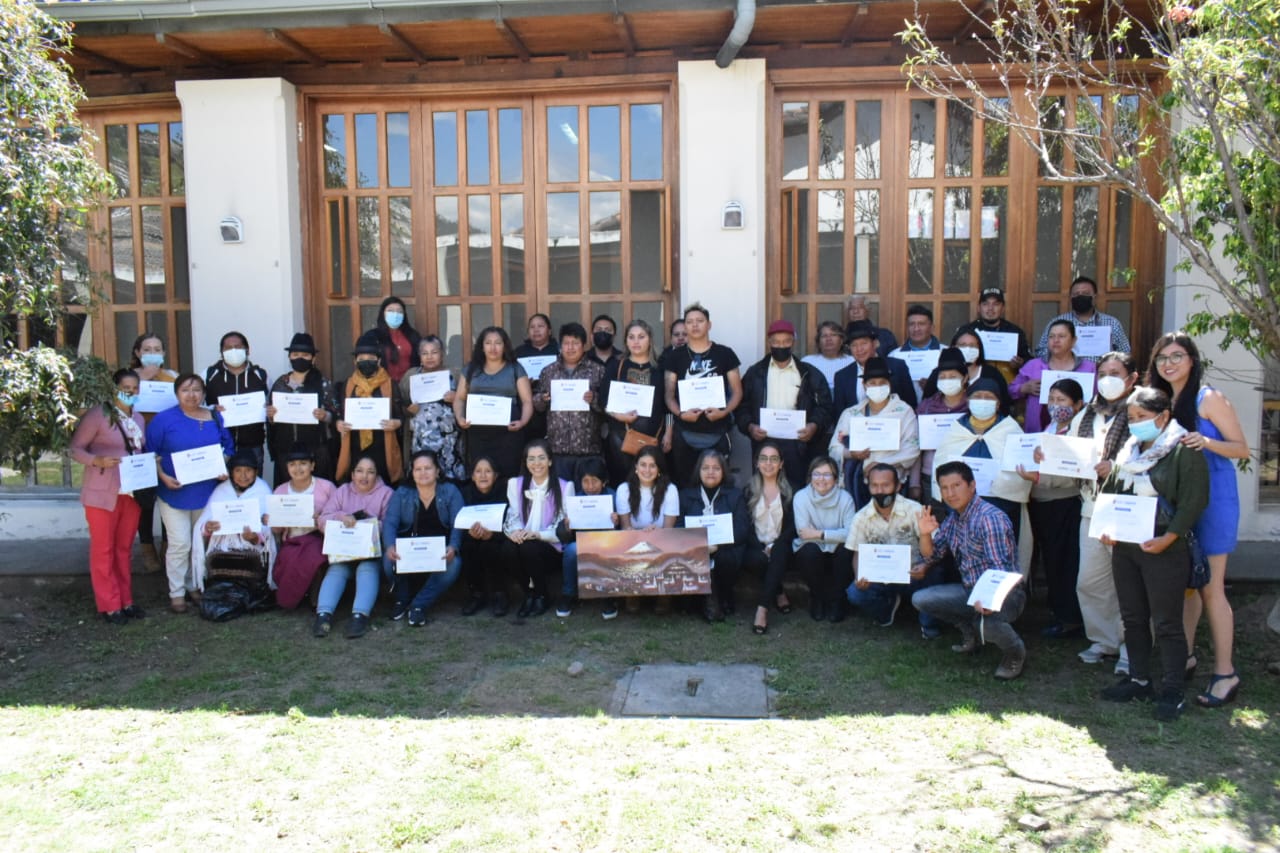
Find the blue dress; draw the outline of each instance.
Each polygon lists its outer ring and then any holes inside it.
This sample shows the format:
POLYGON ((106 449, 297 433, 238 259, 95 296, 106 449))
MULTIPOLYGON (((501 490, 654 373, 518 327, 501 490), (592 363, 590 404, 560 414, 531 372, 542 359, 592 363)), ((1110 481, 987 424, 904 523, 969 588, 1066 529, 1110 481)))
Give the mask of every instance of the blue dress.
MULTIPOLYGON (((1195 526, 1194 531, 1202 546, 1206 555, 1232 554, 1236 545, 1238 525, 1240 515, 1236 473, 1232 460, 1206 449, 1203 453, 1209 469, 1209 503, 1195 526)), ((1224 437, 1217 427, 1209 420, 1200 416, 1198 412, 1205 392, 1209 390, 1207 386, 1201 388, 1197 398, 1197 431, 1207 438, 1222 441, 1224 437)))

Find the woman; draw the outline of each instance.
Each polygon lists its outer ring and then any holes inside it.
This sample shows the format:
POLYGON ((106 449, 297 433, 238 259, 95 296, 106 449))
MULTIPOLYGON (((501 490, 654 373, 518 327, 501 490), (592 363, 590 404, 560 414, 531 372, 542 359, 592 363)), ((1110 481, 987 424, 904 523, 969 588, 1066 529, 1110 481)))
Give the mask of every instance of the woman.
MULTIPOLYGON (((926 416, 960 414, 967 412, 969 375, 964 355, 957 348, 951 347, 940 352, 938 366, 925 385, 926 395, 916 408, 918 428, 920 418, 926 416)), ((936 447, 922 448, 920 456, 909 477, 908 497, 918 502, 922 501, 925 494, 931 491, 936 447)))
MULTIPOLYGON (((1009 392, 1007 381, 998 369, 986 363, 984 345, 980 336, 972 330, 960 330, 953 336, 950 346, 956 348, 961 354, 965 362, 965 378, 970 385, 981 378, 989 378, 1000 387, 1001 413, 1008 414, 1012 409, 1012 399, 1009 392)), ((936 387, 937 369, 924 384, 924 396, 930 396, 936 387)))
MULTIPOLYGON (((549 356, 554 357, 559 355, 558 343, 553 336, 550 318, 544 313, 534 313, 527 323, 527 336, 524 342, 514 349, 516 359, 532 358, 549 356)), ((525 431, 526 441, 546 437, 546 413, 535 411, 525 431)), ((536 396, 545 390, 540 379, 531 379, 531 393, 536 396)))
MULTIPOLYGON (((1208 558, 1211 574, 1210 582, 1187 600, 1184 624, 1189 655, 1193 653, 1195 632, 1202 612, 1207 610, 1214 650, 1214 669, 1207 688, 1196 697, 1203 707, 1219 707, 1235 699, 1241 682, 1233 663, 1234 614, 1223 590, 1227 561, 1236 544, 1239 518, 1239 504, 1235 467, 1231 460, 1249 458, 1250 452, 1232 403, 1219 391, 1202 383, 1203 365, 1197 346, 1185 332, 1166 333, 1155 344, 1148 372, 1150 385, 1171 397, 1173 417, 1188 433, 1181 439, 1184 445, 1203 454, 1209 469, 1209 503, 1194 531, 1208 558)), ((1194 662, 1193 654, 1188 661, 1189 669, 1194 662)))
POLYGON ((711 576, 712 592, 704 601, 702 614, 708 622, 722 621, 736 612, 734 590, 742 563, 742 553, 747 535, 747 515, 740 491, 728 481, 728 463, 720 452, 712 448, 703 451, 698 458, 698 485, 679 491, 680 526, 690 516, 732 515, 733 542, 709 546, 712 564, 711 576))
POLYGON ((524 370, 515 359, 507 333, 501 327, 491 326, 482 330, 476 340, 471 359, 459 380, 453 404, 455 422, 466 434, 467 465, 472 468, 480 456, 490 457, 501 471, 522 470, 521 449, 524 438, 523 431, 533 414, 531 384, 524 370), (466 417, 467 396, 471 393, 510 399, 510 422, 503 426, 472 425, 466 417))
POLYGON ((323 536, 315 520, 336 489, 331 481, 315 476, 315 460, 312 450, 304 444, 297 443, 277 461, 286 468, 289 480, 274 489, 274 494, 291 496, 308 495, 312 497, 312 524, 296 527, 283 527, 268 521, 272 528, 279 531, 276 557, 273 574, 276 585, 276 603, 284 609, 294 609, 309 592, 319 572, 328 562, 322 551, 323 536))
POLYGON ((843 328, 835 321, 823 321, 819 326, 815 338, 815 342, 818 352, 806 356, 801 360, 819 369, 827 380, 830 392, 834 395, 834 377, 837 372, 852 363, 854 359, 845 349, 845 334, 843 328))
MULTIPOLYGON (((465 616, 472 616, 488 603, 495 618, 505 617, 509 607, 506 589, 507 568, 516 566, 515 546, 503 533, 503 527, 500 523, 496 529, 488 529, 478 521, 466 530, 460 547, 463 571, 469 592, 468 599, 461 612, 465 616)), ((503 504, 505 513, 507 483, 500 478, 500 472, 488 456, 480 456, 471 467, 471 480, 463 486, 462 493, 465 506, 503 504)))
POLYGON ((1015 378, 1009 389, 1013 398, 1026 400, 1024 424, 1027 433, 1042 431, 1047 421, 1047 412, 1045 406, 1039 403, 1041 388, 1041 377, 1044 371, 1049 370, 1082 373, 1095 373, 1096 367, 1093 361, 1076 356, 1073 350, 1076 343, 1075 324, 1069 320, 1059 319, 1052 322, 1047 330, 1048 342, 1048 359, 1035 358, 1025 363, 1015 378))
POLYGON ((1112 568, 1124 625, 1124 634, 1129 656, 1129 675, 1101 693, 1105 700, 1123 702, 1154 697, 1158 699, 1155 714, 1158 720, 1171 721, 1180 717, 1184 707, 1186 641, 1182 627, 1183 602, 1191 558, 1185 538, 1201 516, 1209 500, 1210 474, 1204 455, 1183 441, 1189 433, 1174 419, 1169 397, 1159 389, 1138 387, 1127 400, 1128 422, 1131 434, 1101 489, 1103 493, 1156 497, 1159 502, 1153 537, 1140 543, 1119 542, 1104 534, 1102 544, 1112 547, 1112 568), (1153 625, 1162 665, 1162 684, 1157 695, 1152 682, 1153 625))
POLYGON ((379 308, 376 326, 365 334, 372 335, 378 347, 378 353, 393 382, 397 383, 410 368, 419 365, 418 344, 420 336, 410 323, 405 303, 398 297, 392 296, 383 300, 379 308))
MULTIPOLYGON (((570 514, 567 510, 565 516, 557 527, 556 534, 563 547, 562 568, 562 587, 556 603, 556 615, 560 618, 568 618, 578 603, 578 583, 577 532, 570 514)), ((600 457, 585 457, 578 460, 575 469, 575 495, 607 497, 612 507, 615 497, 614 491, 608 486, 606 466, 600 457)), ((608 620, 616 618, 618 610, 616 598, 604 601, 603 619, 608 620)), ((619 522, 619 515, 612 511, 610 518, 612 528, 616 528, 619 522)))
POLYGON ((333 478, 335 465, 331 447, 331 427, 340 417, 332 383, 313 365, 317 351, 311 334, 296 332, 286 350, 291 370, 276 379, 271 386, 266 413, 268 420, 268 448, 274 463, 273 486, 278 488, 291 479, 286 458, 299 442, 308 449, 315 470, 323 479, 333 478), (290 394, 316 394, 317 405, 311 412, 314 424, 275 423, 279 411, 274 404, 276 396, 290 394))
POLYGON ((508 482, 507 491, 508 504, 504 532, 516 549, 516 563, 524 573, 524 599, 517 613, 518 618, 543 615, 550 607, 547 595, 547 577, 553 573, 560 574, 562 570, 562 547, 555 531, 564 514, 564 499, 574 494, 573 484, 552 476, 552 454, 549 443, 543 438, 526 444, 520 475, 508 482))
POLYGON ((463 497, 455 486, 442 480, 438 456, 431 449, 414 452, 410 462, 411 483, 400 486, 394 494, 383 522, 382 537, 386 548, 383 559, 384 573, 394 588, 393 620, 397 621, 407 614, 410 627, 423 627, 426 623, 426 612, 454 583, 461 571, 460 551, 462 531, 454 528, 453 521, 463 506, 463 497), (414 595, 412 577, 399 572, 397 562, 401 559, 395 543, 402 537, 437 537, 446 539, 444 571, 430 572, 414 595))
POLYGON ((792 545, 796 566, 810 590, 810 616, 817 621, 841 622, 845 617, 846 590, 853 581, 852 553, 843 546, 855 513, 853 498, 838 486, 839 470, 834 460, 825 456, 812 460, 808 470, 808 485, 796 493, 793 503, 795 538, 792 545))
POLYGON ((413 454, 420 450, 432 450, 439 461, 442 478, 460 482, 466 478, 466 468, 458 444, 459 434, 452 406, 458 381, 443 365, 443 342, 436 335, 428 335, 420 339, 417 349, 420 366, 409 369, 400 381, 400 392, 408 417, 405 444, 413 454), (424 373, 434 373, 442 371, 449 372, 449 389, 440 400, 420 404, 412 402, 411 387, 412 377, 424 373))
MULTIPOLYGON (((230 331, 223 335, 220 341, 220 360, 207 368, 205 375, 205 404, 222 411, 221 397, 261 392, 265 400, 270 387, 266 371, 249 360, 249 344, 245 335, 236 331, 230 331)), ((262 471, 266 430, 265 423, 250 423, 229 428, 237 449, 244 449, 252 453, 257 463, 257 471, 262 471)))
MULTIPOLYGON (((643 447, 636 456, 636 463, 626 480, 619 485, 614 501, 621 530, 647 530, 675 527, 679 512, 679 499, 677 490, 664 471, 664 456, 657 447, 643 447)), ((655 614, 664 615, 671 611, 670 595, 657 596, 653 605, 655 614)), ((640 605, 639 597, 627 597, 626 604, 628 612, 638 612, 640 605)))
POLYGON ((399 432, 401 426, 402 404, 398 386, 381 363, 380 348, 372 333, 365 333, 358 340, 353 352, 355 371, 341 387, 338 404, 345 417, 345 401, 351 399, 381 398, 390 400, 389 417, 380 422, 380 429, 354 430, 344 418, 335 424, 340 437, 340 448, 335 474, 337 480, 342 481, 348 477, 354 457, 367 455, 376 461, 379 478, 393 486, 402 479, 403 469, 399 432))
POLYGON ((77 426, 70 445, 70 456, 85 467, 80 497, 90 534, 90 574, 97 609, 106 621, 115 625, 123 625, 131 618, 144 618, 145 612, 134 604, 131 583, 131 548, 142 510, 132 493, 121 493, 119 467, 121 458, 144 451, 144 423, 142 415, 133 411, 139 389, 139 377, 132 369, 121 369, 112 374, 116 392, 111 401, 87 410, 77 426))
POLYGON ((790 613, 793 607, 781 586, 792 551, 790 544, 795 532, 791 487, 782 473, 781 449, 774 441, 763 441, 757 452, 752 479, 742 498, 748 520, 743 555, 744 571, 761 574, 763 578, 753 622, 754 634, 763 635, 768 631, 768 612, 771 603, 782 614, 790 613))
POLYGON ((256 459, 245 449, 236 450, 227 463, 231 478, 216 486, 195 525, 195 536, 201 537, 199 544, 193 544, 191 573, 202 593, 207 587, 220 582, 235 583, 250 590, 260 599, 266 598, 268 589, 275 586, 272 572, 275 554, 275 543, 267 519, 267 499, 271 492, 266 483, 257 476, 256 459), (216 503, 255 500, 258 508, 252 524, 247 524, 238 530, 223 530, 219 522, 212 519, 214 507, 216 503))
POLYGON ((313 636, 324 639, 332 630, 332 618, 350 577, 354 574, 356 583, 352 617, 344 635, 349 639, 360 638, 367 633, 382 574, 378 533, 393 492, 379 477, 376 460, 367 454, 357 457, 349 482, 336 489, 321 511, 319 519, 321 529, 328 521, 340 521, 346 528, 353 528, 358 522, 373 526, 374 546, 365 554, 346 556, 332 555, 318 594, 317 614, 313 626, 313 636))
POLYGON ((843 461, 843 484, 853 498, 855 511, 871 501, 864 472, 876 464, 889 464, 899 472, 899 482, 906 482, 919 458, 918 424, 914 410, 891 391, 889 366, 882 357, 869 358, 861 371, 867 399, 844 410, 839 417, 828 449, 830 458, 843 461), (898 434, 897 448, 892 450, 851 450, 849 437, 857 420, 863 418, 892 419, 898 434))
POLYGON ((146 430, 146 447, 156 454, 158 480, 157 501, 168 544, 165 557, 171 612, 186 613, 186 596, 198 601, 200 593, 190 572, 193 527, 218 482, 228 479, 225 473, 214 479, 188 483, 179 481, 174 474, 173 453, 215 446, 224 457, 234 453, 233 437, 223 425, 219 414, 203 406, 206 392, 204 380, 196 374, 182 374, 174 382, 179 405, 157 414, 146 430))
POLYGON ((634 446, 628 452, 626 439, 628 434, 661 444, 664 453, 670 452, 671 434, 666 425, 663 370, 654 356, 652 329, 646 321, 637 319, 628 324, 625 331, 626 358, 611 360, 606 367, 601 393, 605 405, 608 429, 606 452, 610 482, 622 483, 634 467, 636 459, 634 446), (608 410, 611 387, 615 383, 653 387, 653 402, 647 411, 612 412, 608 410))
MULTIPOLYGON (((132 356, 129 366, 137 375, 139 382, 173 382, 178 374, 163 367, 166 359, 163 339, 153 332, 147 331, 137 337, 131 350, 132 356)), ((156 491, 154 487, 135 491, 134 496, 140 508, 138 535, 141 548, 145 572, 159 571, 161 567, 160 559, 154 541, 154 526, 156 491)), ((148 425, 155 414, 143 412, 144 424, 148 425)))

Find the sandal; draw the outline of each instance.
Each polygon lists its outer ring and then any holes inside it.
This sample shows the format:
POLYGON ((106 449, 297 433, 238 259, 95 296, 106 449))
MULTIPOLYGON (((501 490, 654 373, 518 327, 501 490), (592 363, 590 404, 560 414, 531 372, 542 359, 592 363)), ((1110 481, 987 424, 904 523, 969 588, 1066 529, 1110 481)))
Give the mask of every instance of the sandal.
POLYGON ((1238 673, 1234 671, 1227 675, 1212 674, 1205 690, 1197 695, 1198 704, 1206 708, 1217 708, 1225 705, 1235 700, 1241 683, 1238 673), (1219 697, 1213 693, 1214 687, 1218 682, 1236 678, 1236 683, 1228 690, 1225 696, 1219 697))
POLYGON ((775 600, 775 608, 779 614, 788 614, 792 612, 793 606, 788 598, 784 595, 778 595, 775 600))
POLYGON ((758 608, 756 617, 757 621, 763 615, 767 622, 763 625, 753 622, 752 629, 756 635, 762 635, 766 634, 768 630, 767 617, 767 608, 758 608), (764 610, 764 614, 760 614, 760 610, 764 610))

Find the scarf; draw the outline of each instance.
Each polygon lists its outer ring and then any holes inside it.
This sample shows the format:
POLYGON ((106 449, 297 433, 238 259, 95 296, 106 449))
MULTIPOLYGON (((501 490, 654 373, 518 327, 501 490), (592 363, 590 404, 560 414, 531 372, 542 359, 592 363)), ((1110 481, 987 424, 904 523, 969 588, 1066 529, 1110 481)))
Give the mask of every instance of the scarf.
MULTIPOLYGON (((385 369, 381 368, 371 377, 367 378, 358 372, 354 373, 348 380, 348 395, 363 398, 371 398, 377 396, 374 392, 381 391, 381 396, 390 398, 390 379, 385 369)), ((358 433, 360 450, 366 450, 373 442, 373 430, 360 430, 358 433)))
POLYGON ((1079 437, 1092 438, 1094 434, 1094 422, 1097 417, 1114 418, 1108 428, 1103 449, 1102 459, 1114 461, 1120 449, 1129 437, 1127 407, 1123 397, 1113 401, 1107 401, 1099 396, 1087 406, 1081 418, 1078 433, 1079 437))
POLYGON ((530 480, 529 487, 523 493, 527 502, 524 529, 535 532, 542 530, 544 510, 550 482, 550 476, 540 487, 530 480))
MULTIPOLYGON (((367 398, 376 396, 374 392, 380 392, 380 396, 394 400, 392 383, 388 373, 382 368, 368 379, 356 371, 346 382, 346 396, 367 398)), ((388 434, 384 442, 384 455, 387 474, 393 486, 403 477, 403 459, 397 434, 388 434)), ((343 480, 352 468, 351 438, 353 433, 348 433, 342 437, 338 464, 336 470, 336 479, 343 480)), ((354 432, 359 442, 359 450, 367 450, 374 442, 374 430, 360 430, 354 432)))
POLYGON ((699 489, 703 507, 703 515, 710 515, 715 514, 714 503, 720 493, 719 485, 712 494, 708 495, 705 486, 700 485, 699 489))
POLYGON ((1171 452, 1188 432, 1170 416, 1170 423, 1144 452, 1136 438, 1130 436, 1121 450, 1118 459, 1117 477, 1122 485, 1136 495, 1147 496, 1155 496, 1156 492, 1150 481, 1149 472, 1154 465, 1171 452))

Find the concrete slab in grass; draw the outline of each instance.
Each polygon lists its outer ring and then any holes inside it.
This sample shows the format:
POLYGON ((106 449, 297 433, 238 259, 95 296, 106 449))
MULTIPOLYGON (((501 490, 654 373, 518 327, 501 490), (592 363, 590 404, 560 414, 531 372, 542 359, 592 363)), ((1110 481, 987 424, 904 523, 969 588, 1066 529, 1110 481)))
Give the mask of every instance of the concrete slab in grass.
POLYGON ((746 664, 724 665, 702 664, 656 664, 635 667, 620 679, 612 707, 616 715, 634 717, 657 716, 740 719, 769 717, 771 692, 766 682, 767 674, 762 667, 746 664))

